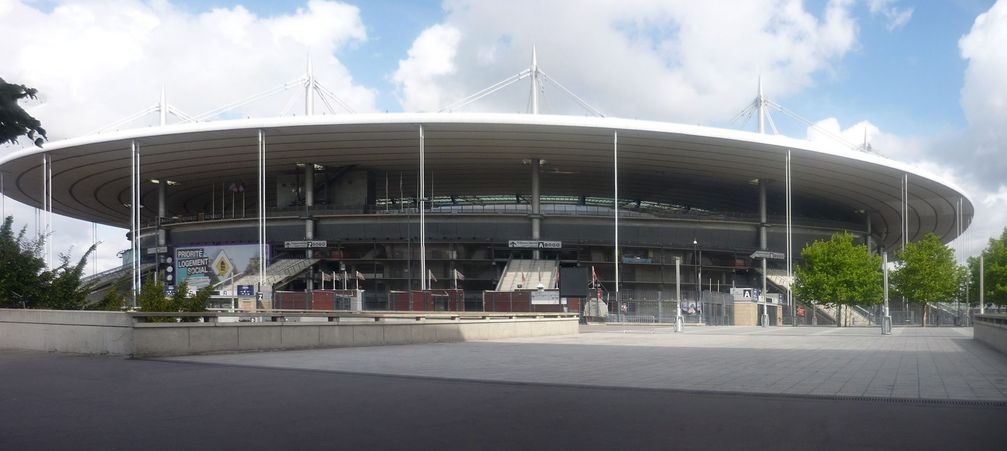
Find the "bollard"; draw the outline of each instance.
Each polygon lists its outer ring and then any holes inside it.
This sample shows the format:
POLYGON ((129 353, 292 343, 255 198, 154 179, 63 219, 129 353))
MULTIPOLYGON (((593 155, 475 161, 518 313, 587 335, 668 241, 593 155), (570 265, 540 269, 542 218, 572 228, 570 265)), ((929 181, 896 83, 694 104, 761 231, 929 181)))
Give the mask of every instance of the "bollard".
POLYGON ((683 322, 684 324, 683 318, 680 313, 676 316, 675 325, 675 329, 674 327, 675 332, 682 332, 683 330, 683 322))

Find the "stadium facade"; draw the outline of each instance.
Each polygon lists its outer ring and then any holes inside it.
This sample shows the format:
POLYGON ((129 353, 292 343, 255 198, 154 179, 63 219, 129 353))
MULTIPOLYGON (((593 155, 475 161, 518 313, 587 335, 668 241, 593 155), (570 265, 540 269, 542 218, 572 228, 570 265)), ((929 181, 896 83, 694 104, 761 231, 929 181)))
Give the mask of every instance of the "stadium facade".
MULTIPOLYGON (((965 192, 946 181, 870 152, 842 150, 780 136, 689 125, 609 118, 531 114, 399 113, 326 115, 173 124, 92 135, 25 149, 0 157, 6 196, 51 213, 139 231, 132 253, 137 267, 172 256, 171 272, 197 285, 259 278, 288 260, 285 277, 268 284, 272 290, 303 291, 360 286, 366 308, 387 308, 392 292, 456 288, 463 290, 467 309, 481 309, 484 291, 500 290, 513 261, 552 261, 550 268, 572 266, 591 268, 607 291, 625 299, 674 299, 678 284, 685 300, 698 298, 697 288, 714 293, 762 285, 762 262, 751 257, 758 250, 784 255, 767 263, 766 273, 783 274, 805 244, 845 230, 878 252, 935 232, 946 243, 961 234, 972 220, 973 208, 965 192)), ((535 288, 535 282, 508 280, 506 290, 535 288)))

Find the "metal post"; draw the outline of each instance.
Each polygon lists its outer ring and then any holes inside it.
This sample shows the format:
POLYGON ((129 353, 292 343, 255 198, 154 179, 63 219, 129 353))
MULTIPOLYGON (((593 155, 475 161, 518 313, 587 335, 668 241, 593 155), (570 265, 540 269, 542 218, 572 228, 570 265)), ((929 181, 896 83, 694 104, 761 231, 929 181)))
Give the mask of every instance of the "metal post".
POLYGON ((887 251, 882 252, 883 262, 883 284, 884 300, 882 324, 882 329, 881 331, 882 335, 890 335, 892 331, 892 324, 889 307, 889 288, 888 265, 888 258, 887 251))
POLYGON ((133 291, 132 308, 137 308, 139 295, 141 291, 141 279, 139 259, 139 245, 140 247, 139 234, 140 227, 139 220, 139 194, 140 158, 138 146, 134 139, 131 143, 131 199, 130 203, 131 221, 132 228, 131 233, 131 260, 133 284, 133 291))
POLYGON ((681 273, 680 269, 681 263, 681 257, 675 257, 676 283, 676 309, 675 332, 682 332, 684 320, 681 314, 681 290, 680 277, 681 273))
POLYGON ((619 316, 623 321, 622 314, 622 307, 620 295, 619 254, 619 213, 618 190, 618 132, 613 130, 613 146, 614 168, 614 257, 615 279, 615 295, 619 316))
POLYGON ((427 273, 426 268, 425 229, 425 141, 423 125, 419 125, 419 198, 420 234, 420 275, 421 290, 428 290, 426 275, 427 273))
MULTIPOLYGON (((265 289, 266 263, 267 257, 265 227, 265 193, 266 189, 265 170, 265 139, 263 130, 259 129, 258 133, 258 199, 259 221, 258 242, 259 240, 259 278, 256 296, 257 301, 263 298, 263 290, 265 289)), ((253 305, 253 310, 258 306, 253 305)))
MULTIPOLYGON (((758 180, 759 186, 759 202, 760 222, 759 237, 761 250, 767 250, 767 182, 763 177, 758 180)), ((768 294, 767 283, 768 273, 767 260, 764 256, 761 260, 762 278, 762 303, 761 307, 762 313, 760 317, 761 327, 768 327, 768 305, 765 300, 768 294)), ((761 131, 762 109, 760 106, 760 133, 761 131)), ((761 78, 760 80, 760 103, 761 101, 761 78)))
MULTIPOLYGON (((541 222, 540 199, 540 171, 541 159, 535 158, 531 160, 532 167, 531 210, 532 240, 539 240, 541 237, 541 222)), ((533 257, 536 261, 541 258, 540 251, 537 247, 533 252, 533 257)))
POLYGON ((980 314, 985 314, 984 289, 984 255, 980 254, 979 258, 979 302, 980 314))
POLYGON ((799 324, 796 313, 796 306, 793 299, 792 289, 793 277, 793 259, 792 215, 792 185, 791 162, 791 150, 787 148, 785 177, 786 179, 785 189, 786 193, 785 197, 786 201, 786 248, 785 252, 787 276, 789 283, 787 289, 787 298, 791 311, 792 320, 795 327, 799 324))

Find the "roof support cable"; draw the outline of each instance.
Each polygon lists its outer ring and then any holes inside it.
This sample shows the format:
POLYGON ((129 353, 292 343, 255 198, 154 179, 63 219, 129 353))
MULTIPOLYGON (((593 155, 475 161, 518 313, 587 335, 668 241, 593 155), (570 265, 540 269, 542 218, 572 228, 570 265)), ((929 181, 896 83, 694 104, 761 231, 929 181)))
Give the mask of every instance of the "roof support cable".
POLYGON ((445 112, 459 109, 483 98, 525 78, 531 75, 530 69, 526 69, 505 79, 479 91, 469 96, 459 100, 440 109, 438 112, 445 112))
POLYGON ((603 113, 589 104, 557 81, 548 76, 546 73, 540 70, 539 73, 548 81, 554 84, 571 97, 582 107, 591 113, 599 117, 606 117, 603 113))
MULTIPOLYGON (((355 113, 355 111, 332 91, 327 88, 316 80, 315 79, 314 84, 315 90, 321 94, 320 98, 321 97, 325 102, 326 96, 337 104, 348 113, 355 113)), ((335 111, 332 112, 335 114, 335 111)))

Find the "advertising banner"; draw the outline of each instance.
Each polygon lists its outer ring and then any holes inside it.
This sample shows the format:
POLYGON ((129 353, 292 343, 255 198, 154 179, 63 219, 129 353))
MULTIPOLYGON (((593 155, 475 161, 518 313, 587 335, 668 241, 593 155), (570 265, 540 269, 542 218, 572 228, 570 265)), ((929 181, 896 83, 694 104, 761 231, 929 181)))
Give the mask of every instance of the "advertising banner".
POLYGON ((186 282, 191 290, 197 290, 207 286, 215 285, 233 275, 237 277, 250 274, 257 273, 259 248, 257 244, 240 244, 238 245, 207 245, 179 246, 175 248, 175 271, 178 283, 186 282))

